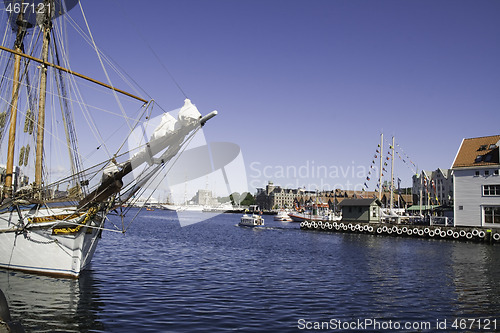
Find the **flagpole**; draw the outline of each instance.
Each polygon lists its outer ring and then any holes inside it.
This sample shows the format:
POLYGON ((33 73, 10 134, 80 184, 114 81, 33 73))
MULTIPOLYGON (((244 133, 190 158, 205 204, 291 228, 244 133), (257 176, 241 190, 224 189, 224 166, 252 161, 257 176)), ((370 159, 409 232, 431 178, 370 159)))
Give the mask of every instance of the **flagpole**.
POLYGON ((390 209, 392 210, 394 206, 393 204, 394 198, 393 199, 394 187, 394 145, 395 139, 393 135, 392 140, 392 148, 391 146, 392 151, 391 172, 391 185, 390 192, 391 190, 390 197, 390 209))
POLYGON ((421 178, 420 185, 420 190, 419 205, 420 207, 419 211, 419 215, 422 216, 422 211, 423 197, 422 199, 423 193, 423 172, 421 172, 420 177, 421 178))

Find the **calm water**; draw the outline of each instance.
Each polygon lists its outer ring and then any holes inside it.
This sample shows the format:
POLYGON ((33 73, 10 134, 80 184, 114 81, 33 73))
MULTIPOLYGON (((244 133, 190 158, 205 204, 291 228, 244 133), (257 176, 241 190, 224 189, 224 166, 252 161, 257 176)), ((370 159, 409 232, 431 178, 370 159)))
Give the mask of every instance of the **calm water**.
MULTIPOLYGON (((180 228, 175 213, 162 211, 142 212, 127 234, 104 233, 92 266, 79 280, 56 279, 0 270, 0 287, 7 296, 13 317, 22 322, 28 331, 39 332, 217 332, 230 331, 253 332, 297 332, 318 322, 337 320, 348 322, 369 319, 388 322, 431 322, 433 328, 420 331, 436 331, 436 320, 447 321, 448 331, 454 318, 496 318, 500 327, 500 247, 474 243, 300 231, 297 224, 276 222, 267 216, 265 229, 258 230, 236 226, 240 215, 223 214, 201 223, 180 228)), ((367 332, 377 329, 365 327, 367 332)))

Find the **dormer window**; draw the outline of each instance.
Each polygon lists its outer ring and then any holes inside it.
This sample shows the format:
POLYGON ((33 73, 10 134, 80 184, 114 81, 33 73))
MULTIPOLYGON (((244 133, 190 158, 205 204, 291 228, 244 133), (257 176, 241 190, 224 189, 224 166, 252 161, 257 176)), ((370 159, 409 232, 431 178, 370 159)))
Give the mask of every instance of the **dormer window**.
POLYGON ((478 163, 482 161, 483 155, 477 155, 476 160, 475 158, 475 163, 478 163))
POLYGON ((490 154, 485 155, 484 160, 484 162, 491 162, 492 156, 491 152, 490 154))
POLYGON ((489 149, 493 149, 497 148, 497 145, 495 144, 490 144, 489 147, 489 149))
POLYGON ((488 145, 481 145, 478 150, 478 151, 482 151, 487 149, 488 145))

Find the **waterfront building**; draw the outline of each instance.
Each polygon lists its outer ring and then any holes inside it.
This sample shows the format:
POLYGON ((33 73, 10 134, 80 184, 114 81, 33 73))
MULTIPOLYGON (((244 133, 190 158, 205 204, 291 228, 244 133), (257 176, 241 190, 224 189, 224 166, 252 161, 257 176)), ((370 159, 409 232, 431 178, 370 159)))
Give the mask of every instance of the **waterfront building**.
POLYGON ((382 205, 381 201, 376 198, 356 199, 358 198, 346 198, 340 203, 340 207, 342 212, 342 221, 367 222, 379 222, 380 218, 379 212, 382 205))
POLYGON ((296 198, 310 192, 300 188, 298 189, 286 189, 279 186, 273 184, 273 182, 269 181, 265 189, 261 188, 257 188, 256 203, 261 209, 265 210, 282 209, 287 208, 291 209, 294 208, 294 203, 296 198))
POLYGON ((414 204, 419 205, 420 203, 420 196, 422 193, 422 205, 425 206, 433 205, 446 206, 453 206, 453 169, 448 169, 439 168, 434 171, 423 170, 418 174, 414 175, 412 178, 412 186, 413 200, 414 204))
POLYGON ((455 226, 469 226, 500 227, 500 162, 499 155, 500 135, 475 138, 463 139, 459 148, 452 166, 453 173, 454 195, 454 222, 455 226))

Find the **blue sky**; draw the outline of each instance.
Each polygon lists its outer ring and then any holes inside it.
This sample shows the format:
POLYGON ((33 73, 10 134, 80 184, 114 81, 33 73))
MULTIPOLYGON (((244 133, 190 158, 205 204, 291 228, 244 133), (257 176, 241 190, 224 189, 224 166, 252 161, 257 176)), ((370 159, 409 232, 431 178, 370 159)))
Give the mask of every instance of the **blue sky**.
MULTIPOLYGON (((500 0, 469 1, 383 0, 376 1, 344 0, 151 0, 146 2, 108 0, 83 4, 97 44, 118 63, 166 110, 181 107, 184 97, 162 66, 167 67, 186 95, 206 114, 215 109, 221 114, 204 128, 207 141, 229 141, 240 145, 246 165, 250 188, 263 187, 269 179, 283 186, 305 186, 309 189, 359 186, 363 184, 382 131, 388 141, 394 135, 398 144, 420 169, 450 168, 462 138, 499 134, 500 80, 500 0), (151 51, 150 46, 161 60, 161 64, 151 51)), ((411 186, 412 170, 398 159, 395 173, 404 186, 411 186)), ((78 47, 72 47, 72 56, 81 61, 78 47)), ((86 71, 84 65, 73 65, 73 70, 86 71)), ((373 178, 368 190, 374 190, 373 178)))

